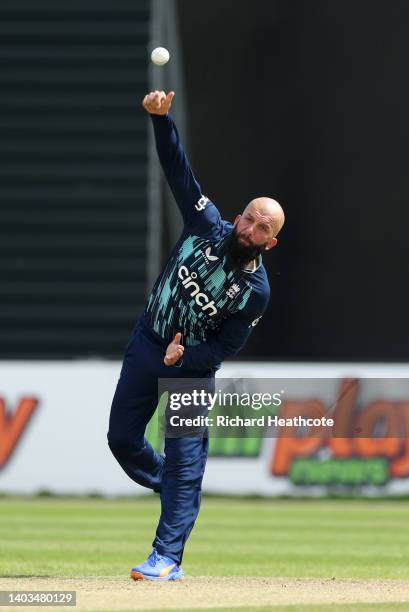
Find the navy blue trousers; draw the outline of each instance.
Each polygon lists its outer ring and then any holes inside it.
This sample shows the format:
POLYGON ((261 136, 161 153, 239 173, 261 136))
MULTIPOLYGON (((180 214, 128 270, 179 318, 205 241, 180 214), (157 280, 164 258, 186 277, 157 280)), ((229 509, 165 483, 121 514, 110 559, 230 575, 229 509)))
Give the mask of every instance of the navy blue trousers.
POLYGON ((177 563, 181 562, 185 543, 193 527, 200 508, 202 481, 207 458, 208 442, 206 434, 189 437, 165 437, 164 457, 157 453, 145 438, 145 429, 158 404, 158 378, 208 378, 208 383, 213 384, 214 372, 199 372, 187 371, 180 367, 168 367, 163 362, 166 346, 141 320, 136 326, 129 341, 112 405, 109 424, 108 443, 113 454, 128 476, 137 483, 160 493, 161 503, 161 514, 153 545, 159 553, 168 556, 177 563))

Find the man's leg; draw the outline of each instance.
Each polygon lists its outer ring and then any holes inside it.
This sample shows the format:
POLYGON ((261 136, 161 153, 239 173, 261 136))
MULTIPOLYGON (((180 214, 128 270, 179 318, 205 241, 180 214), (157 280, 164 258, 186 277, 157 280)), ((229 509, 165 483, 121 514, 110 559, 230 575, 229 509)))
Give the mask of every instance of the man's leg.
POLYGON ((159 553, 181 564, 184 546, 193 527, 200 509, 202 481, 207 458, 208 444, 208 437, 198 437, 167 438, 165 442, 165 464, 162 477, 161 498, 161 515, 153 545, 159 553))
POLYGON ((133 339, 131 348, 127 351, 112 404, 109 424, 108 441, 109 446, 116 459, 129 477, 139 484, 159 492, 164 462, 164 458, 155 451, 144 436, 146 427, 157 406, 157 380, 146 365, 148 361, 146 344, 137 332, 133 339))

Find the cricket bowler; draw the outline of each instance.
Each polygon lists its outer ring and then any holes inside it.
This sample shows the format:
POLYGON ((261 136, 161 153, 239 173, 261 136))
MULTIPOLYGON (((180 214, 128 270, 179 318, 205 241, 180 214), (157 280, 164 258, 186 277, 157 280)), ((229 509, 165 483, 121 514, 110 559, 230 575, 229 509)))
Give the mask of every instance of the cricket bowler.
POLYGON ((245 344, 253 328, 263 315, 269 299, 270 291, 267 275, 262 262, 262 254, 277 245, 277 235, 284 223, 284 213, 277 201, 267 197, 254 198, 235 219, 233 224, 222 219, 214 203, 204 194, 191 169, 181 144, 175 124, 169 114, 174 92, 153 91, 144 97, 143 104, 152 121, 158 155, 167 180, 183 218, 183 231, 153 289, 143 314, 134 329, 126 349, 120 376, 112 403, 109 426, 108 441, 111 451, 128 476, 137 483, 160 494, 161 514, 153 544, 153 551, 145 561, 131 570, 131 578, 164 581, 180 579, 183 575, 181 564, 185 545, 199 512, 202 481, 207 458, 208 436, 165 437, 164 455, 157 454, 144 436, 146 427, 158 404, 158 378, 194 378, 207 379, 214 384, 215 373, 225 359, 235 355, 245 344))

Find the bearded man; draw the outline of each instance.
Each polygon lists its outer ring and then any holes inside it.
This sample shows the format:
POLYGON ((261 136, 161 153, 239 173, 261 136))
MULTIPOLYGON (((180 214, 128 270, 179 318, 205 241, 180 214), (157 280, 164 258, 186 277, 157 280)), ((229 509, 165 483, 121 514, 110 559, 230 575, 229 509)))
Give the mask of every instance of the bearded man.
POLYGON ((255 197, 236 218, 233 224, 222 219, 214 203, 205 196, 190 167, 173 121, 168 113, 175 93, 154 91, 144 97, 143 106, 152 120, 158 154, 165 175, 184 221, 183 231, 153 289, 143 314, 133 331, 127 347, 111 410, 108 439, 110 449, 128 476, 139 484, 161 494, 161 514, 153 544, 153 550, 146 561, 131 569, 131 577, 136 580, 179 580, 183 575, 181 564, 184 547, 199 512, 202 482, 207 456, 208 436, 171 436, 166 438, 164 455, 158 454, 144 437, 146 427, 158 404, 158 378, 206 379, 211 387, 216 371, 225 359, 234 355, 244 346, 252 330, 264 313, 270 296, 268 278, 262 262, 262 255, 277 245, 277 235, 284 223, 284 213, 278 202, 268 197, 255 197))

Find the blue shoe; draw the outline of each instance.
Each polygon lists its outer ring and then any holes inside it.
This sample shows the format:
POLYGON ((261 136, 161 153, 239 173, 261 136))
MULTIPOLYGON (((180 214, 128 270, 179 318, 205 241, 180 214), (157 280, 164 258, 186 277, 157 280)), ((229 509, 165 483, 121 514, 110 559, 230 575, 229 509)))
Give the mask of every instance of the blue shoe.
POLYGON ((156 549, 154 549, 146 561, 139 565, 132 568, 130 575, 131 578, 135 580, 150 580, 169 581, 180 580, 184 574, 182 568, 173 560, 157 553, 156 549))

